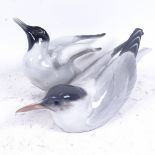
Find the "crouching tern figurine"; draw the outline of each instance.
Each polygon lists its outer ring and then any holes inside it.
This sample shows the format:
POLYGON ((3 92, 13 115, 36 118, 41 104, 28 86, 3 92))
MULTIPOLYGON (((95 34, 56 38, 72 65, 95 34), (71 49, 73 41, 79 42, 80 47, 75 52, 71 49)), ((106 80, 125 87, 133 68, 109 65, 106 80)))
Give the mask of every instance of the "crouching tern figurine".
POLYGON ((16 112, 24 112, 32 110, 45 108, 49 110, 56 125, 63 130, 67 132, 83 132, 92 130, 102 126, 103 125, 116 114, 121 107, 126 101, 130 94, 134 86, 136 79, 136 58, 138 51, 140 43, 141 37, 143 33, 142 29, 136 28, 127 41, 120 47, 119 53, 114 51, 110 53, 109 52, 96 60, 80 74, 79 74, 68 84, 60 84, 50 88, 46 95, 39 104, 33 104, 23 107, 16 112))
MULTIPOLYGON (((79 61, 78 63, 81 64, 87 60, 89 60, 87 58, 83 59, 79 60, 80 56, 81 57, 85 55, 93 54, 94 52, 101 51, 101 48, 93 48, 89 45, 93 42, 102 37, 106 34, 105 33, 94 35, 82 35, 63 37, 59 39, 56 39, 50 42, 50 38, 48 34, 43 28, 36 26, 30 26, 26 24, 20 20, 16 18, 14 18, 14 20, 25 32, 27 36, 28 40, 28 50, 24 57, 24 69, 26 74, 33 84, 38 87, 46 91, 50 89, 53 86, 60 84, 68 83, 72 80, 73 80, 75 76, 84 70, 84 67, 80 68, 77 67, 74 62, 78 59, 79 61)), ((80 65, 83 66, 85 65, 80 65)))

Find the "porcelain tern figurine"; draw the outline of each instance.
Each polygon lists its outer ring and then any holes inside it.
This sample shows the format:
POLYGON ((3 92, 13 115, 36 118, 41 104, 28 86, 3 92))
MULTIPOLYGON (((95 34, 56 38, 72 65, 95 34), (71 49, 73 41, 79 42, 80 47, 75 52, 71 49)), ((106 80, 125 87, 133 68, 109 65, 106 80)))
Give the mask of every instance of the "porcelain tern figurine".
POLYGON ((87 58, 79 60, 79 58, 86 55, 91 55, 94 53, 101 51, 101 48, 93 48, 90 46, 92 41, 93 42, 102 37, 106 34, 105 33, 94 35, 82 35, 63 37, 59 39, 56 39, 50 42, 50 38, 48 34, 43 28, 36 26, 30 26, 26 24, 20 20, 14 17, 14 21, 23 29, 27 36, 28 40, 28 50, 24 57, 24 69, 26 74, 33 84, 38 87, 46 91, 47 91, 53 86, 60 84, 68 83, 72 81, 76 75, 80 73, 85 69, 84 67, 80 68, 74 63, 78 58, 79 62, 79 64, 81 64, 86 61, 87 58))
POLYGON ((18 110, 17 112, 24 112, 39 109, 47 109, 51 113, 51 117, 54 121, 57 126, 64 131, 69 132, 83 132, 92 130, 102 126, 118 112, 121 107, 126 101, 130 94, 134 86, 136 79, 136 58, 139 48, 141 37, 143 34, 143 29, 136 28, 131 35, 127 41, 121 45, 119 49, 119 53, 115 51, 109 52, 96 60, 89 66, 80 74, 75 77, 67 84, 59 84, 51 87, 45 96, 40 103, 28 105, 18 110))

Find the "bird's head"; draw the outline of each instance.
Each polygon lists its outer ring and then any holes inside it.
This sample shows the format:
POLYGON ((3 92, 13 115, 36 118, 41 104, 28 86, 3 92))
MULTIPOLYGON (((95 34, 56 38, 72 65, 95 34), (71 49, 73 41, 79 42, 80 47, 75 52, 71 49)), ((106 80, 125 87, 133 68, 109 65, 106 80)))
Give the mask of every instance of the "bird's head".
POLYGON ((19 112, 25 112, 33 110, 42 109, 48 109, 55 112, 60 111, 62 111, 71 107, 74 106, 72 103, 73 102, 83 98, 87 95, 86 94, 85 90, 79 87, 70 85, 58 85, 51 88, 43 99, 41 103, 37 104, 32 104, 24 107, 16 111, 19 112))
POLYGON ((28 40, 28 44, 29 48, 28 46, 28 51, 31 50, 31 49, 35 43, 44 42, 49 42, 50 38, 48 34, 43 28, 36 26, 30 26, 26 24, 17 18, 14 18, 14 21, 23 29, 27 36, 28 40))

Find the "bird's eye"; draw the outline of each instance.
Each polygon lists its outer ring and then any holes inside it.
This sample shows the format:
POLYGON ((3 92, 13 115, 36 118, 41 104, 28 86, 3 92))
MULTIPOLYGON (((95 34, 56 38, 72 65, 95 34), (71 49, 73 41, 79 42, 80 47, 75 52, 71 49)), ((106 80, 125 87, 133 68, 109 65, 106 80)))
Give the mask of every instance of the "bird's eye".
POLYGON ((60 102, 58 101, 54 101, 54 105, 60 105, 60 102))

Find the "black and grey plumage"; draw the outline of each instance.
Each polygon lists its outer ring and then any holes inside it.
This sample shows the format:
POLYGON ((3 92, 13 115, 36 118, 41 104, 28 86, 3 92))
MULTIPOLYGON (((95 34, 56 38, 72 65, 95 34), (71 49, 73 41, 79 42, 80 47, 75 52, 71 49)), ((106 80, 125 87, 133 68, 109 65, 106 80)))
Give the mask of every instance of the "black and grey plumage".
POLYGON ((130 94, 134 86, 136 79, 136 58, 138 51, 140 43, 141 37, 143 34, 143 29, 136 28, 131 35, 128 40, 119 46, 114 50, 105 54, 101 57, 96 60, 81 73, 77 76, 68 84, 57 85, 50 88, 47 94, 43 99, 41 103, 29 105, 25 107, 18 110, 17 112, 24 112, 36 109, 45 108, 49 110, 56 125, 63 130, 67 132, 80 132, 89 131, 97 128, 103 125, 117 113, 121 107, 126 101, 130 94))
MULTIPOLYGON (((101 48, 95 48, 91 47, 91 42, 93 42, 102 37, 106 34, 105 33, 93 35, 83 35, 69 36, 60 38, 53 40, 50 41, 50 38, 48 34, 45 29, 42 28, 37 26, 30 26, 26 24, 20 20, 16 18, 14 20, 25 32, 27 36, 28 42, 28 52, 25 54, 24 59, 24 69, 27 76, 35 86, 47 91, 51 86, 55 86, 55 85, 68 83, 79 73, 83 71, 84 67, 80 68, 74 63, 77 59, 83 56, 88 55, 92 55, 97 52, 101 51, 101 48)), ((82 59, 79 63, 83 63, 86 59, 82 59)))

